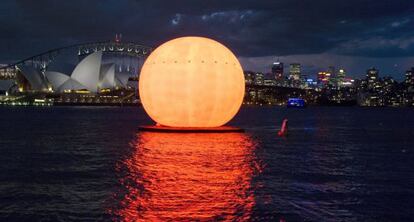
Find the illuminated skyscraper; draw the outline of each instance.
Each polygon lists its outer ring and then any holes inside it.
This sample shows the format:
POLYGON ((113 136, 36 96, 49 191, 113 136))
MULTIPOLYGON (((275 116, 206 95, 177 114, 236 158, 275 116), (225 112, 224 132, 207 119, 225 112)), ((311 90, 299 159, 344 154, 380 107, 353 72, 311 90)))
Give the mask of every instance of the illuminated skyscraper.
POLYGON ((259 72, 257 72, 256 74, 255 72, 254 83, 256 85, 264 85, 264 74, 259 72))
POLYGON ((339 69, 339 70, 336 76, 337 83, 338 85, 342 85, 344 82, 346 75, 346 73, 344 69, 339 69))
POLYGON ((301 67, 300 63, 293 63, 291 64, 290 65, 290 70, 289 70, 290 72, 289 79, 294 80, 300 80, 301 74, 301 67))
POLYGON ((278 62, 274 62, 272 66, 272 73, 276 80, 282 80, 284 76, 284 64, 282 62, 276 61, 278 62))
POLYGON ((367 85, 369 89, 374 89, 378 82, 378 75, 379 71, 373 67, 367 70, 367 75, 366 77, 367 81, 367 85))
POLYGON ((246 85, 252 85, 254 84, 255 74, 254 72, 248 71, 244 71, 245 81, 246 85))
POLYGON ((331 73, 327 72, 319 72, 317 76, 317 83, 321 85, 327 85, 329 82, 331 75, 331 73))

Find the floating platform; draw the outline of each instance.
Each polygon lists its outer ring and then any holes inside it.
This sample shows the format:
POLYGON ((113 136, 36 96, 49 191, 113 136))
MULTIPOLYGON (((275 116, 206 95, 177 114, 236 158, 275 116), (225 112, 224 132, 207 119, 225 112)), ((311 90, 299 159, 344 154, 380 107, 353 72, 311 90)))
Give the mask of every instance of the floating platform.
POLYGON ((214 127, 176 127, 160 126, 156 126, 152 125, 150 126, 140 126, 139 129, 140 131, 155 132, 176 133, 232 133, 237 132, 239 133, 244 132, 244 129, 235 127, 228 126, 214 127))

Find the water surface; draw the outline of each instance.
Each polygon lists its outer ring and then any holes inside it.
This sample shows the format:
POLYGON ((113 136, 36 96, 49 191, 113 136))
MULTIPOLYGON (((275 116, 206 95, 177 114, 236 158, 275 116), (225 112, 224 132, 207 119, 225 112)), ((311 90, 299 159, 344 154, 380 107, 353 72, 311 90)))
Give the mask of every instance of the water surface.
POLYGON ((305 109, 265 108, 243 108, 230 125, 246 128, 246 134, 170 134, 139 132, 138 125, 151 123, 141 108, 102 107, 98 108, 78 107, 14 108, 0 107, 0 221, 109 221, 187 220, 259 221, 411 221, 414 216, 414 163, 414 109, 310 107, 305 109), (277 138, 277 131, 284 117, 289 118, 289 137, 277 138))

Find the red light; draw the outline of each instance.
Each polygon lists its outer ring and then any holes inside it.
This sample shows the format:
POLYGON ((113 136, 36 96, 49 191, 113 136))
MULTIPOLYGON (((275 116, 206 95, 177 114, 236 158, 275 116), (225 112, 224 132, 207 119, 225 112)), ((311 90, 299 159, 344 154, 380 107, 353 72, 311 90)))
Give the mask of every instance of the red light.
POLYGON ((255 201, 254 195, 251 190, 251 180, 254 173, 260 170, 255 161, 253 153, 255 146, 252 140, 244 134, 233 133, 219 134, 214 133, 206 134, 185 134, 144 132, 139 134, 131 155, 123 161, 120 168, 126 169, 126 176, 120 180, 127 192, 121 201, 121 208, 110 212, 124 221, 213 221, 219 218, 224 221, 249 221, 255 201))

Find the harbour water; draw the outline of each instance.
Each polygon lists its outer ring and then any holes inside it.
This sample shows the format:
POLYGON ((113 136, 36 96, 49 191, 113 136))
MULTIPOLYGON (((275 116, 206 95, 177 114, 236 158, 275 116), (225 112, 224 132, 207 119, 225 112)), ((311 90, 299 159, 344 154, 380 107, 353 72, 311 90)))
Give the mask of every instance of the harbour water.
POLYGON ((245 128, 246 133, 206 134, 186 134, 139 132, 138 126, 152 123, 140 107, 0 107, 0 221, 200 221, 413 221, 414 214, 414 110, 398 108, 324 107, 309 107, 305 109, 288 109, 280 107, 244 107, 229 125, 245 128), (276 136, 283 118, 289 118, 289 136, 284 138, 276 136))

